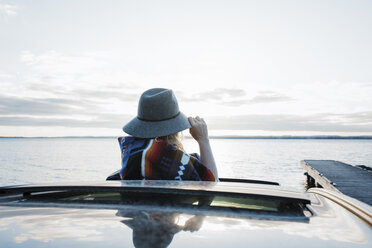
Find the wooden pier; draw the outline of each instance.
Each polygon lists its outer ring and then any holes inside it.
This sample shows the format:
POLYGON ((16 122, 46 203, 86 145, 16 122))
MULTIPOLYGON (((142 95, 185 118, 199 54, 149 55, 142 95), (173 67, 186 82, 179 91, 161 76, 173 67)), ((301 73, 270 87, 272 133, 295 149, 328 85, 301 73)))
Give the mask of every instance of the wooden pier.
POLYGON ((308 187, 320 187, 342 193, 346 195, 354 198, 370 205, 372 205, 372 172, 367 170, 344 163, 332 160, 304 160, 300 163, 306 171, 308 187))

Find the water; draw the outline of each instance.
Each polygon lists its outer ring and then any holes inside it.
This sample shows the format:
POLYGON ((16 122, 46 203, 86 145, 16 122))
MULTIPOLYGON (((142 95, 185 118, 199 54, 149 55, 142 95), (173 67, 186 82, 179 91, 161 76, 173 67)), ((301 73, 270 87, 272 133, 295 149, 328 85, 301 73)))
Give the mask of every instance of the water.
MULTIPOLYGON (((114 171, 120 168, 120 156, 119 147, 116 139, 108 138, 37 138, 27 139, 8 138, 0 140, 0 186, 29 183, 43 183, 83 181, 102 181, 114 171)), ((217 164, 220 177, 259 179, 279 182, 282 186, 290 187, 303 192, 305 181, 304 171, 300 165, 300 161, 304 159, 328 159, 342 161, 354 165, 366 165, 372 167, 372 140, 260 140, 212 139, 211 143, 217 164)), ((184 143, 186 151, 191 152, 199 151, 196 142, 191 139, 185 139, 184 143)))

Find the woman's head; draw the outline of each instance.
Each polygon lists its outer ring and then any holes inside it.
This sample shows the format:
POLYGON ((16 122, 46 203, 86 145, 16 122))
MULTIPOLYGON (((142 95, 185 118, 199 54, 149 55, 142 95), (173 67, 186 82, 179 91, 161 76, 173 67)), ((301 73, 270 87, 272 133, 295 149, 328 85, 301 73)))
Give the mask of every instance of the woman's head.
POLYGON ((123 127, 123 131, 135 137, 144 138, 150 138, 161 137, 175 134, 183 130, 190 128, 189 122, 186 116, 181 112, 180 112, 177 100, 172 90, 161 88, 154 88, 146 91, 141 95, 138 106, 137 116, 123 127))

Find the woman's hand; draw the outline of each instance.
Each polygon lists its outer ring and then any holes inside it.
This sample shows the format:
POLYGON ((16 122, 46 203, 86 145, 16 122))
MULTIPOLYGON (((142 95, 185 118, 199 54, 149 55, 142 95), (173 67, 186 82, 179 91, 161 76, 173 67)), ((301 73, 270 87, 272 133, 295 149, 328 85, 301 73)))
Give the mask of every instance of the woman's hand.
POLYGON ((218 180, 218 174, 216 164, 213 155, 211 147, 209 142, 208 131, 207 126, 203 118, 196 116, 195 118, 189 117, 188 119, 190 123, 191 127, 190 129, 190 133, 194 139, 198 142, 199 145, 201 162, 210 170, 211 170, 214 175, 216 179, 217 182, 218 180))
POLYGON ((198 116, 194 117, 196 118, 189 117, 188 119, 190 123, 191 127, 189 131, 193 138, 198 142, 207 142, 209 141, 207 125, 203 118, 201 118, 198 116))

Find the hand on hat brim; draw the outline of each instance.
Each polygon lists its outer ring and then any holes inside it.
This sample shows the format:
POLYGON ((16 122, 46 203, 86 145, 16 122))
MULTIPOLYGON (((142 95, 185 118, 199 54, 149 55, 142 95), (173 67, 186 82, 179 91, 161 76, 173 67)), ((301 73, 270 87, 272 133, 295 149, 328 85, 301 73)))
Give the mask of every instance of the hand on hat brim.
POLYGON ((208 134, 208 130, 207 125, 203 118, 201 118, 198 116, 194 117, 196 118, 190 117, 188 117, 189 123, 190 121, 191 128, 189 129, 190 133, 195 140, 199 142, 206 141, 210 140, 209 139, 208 134))

